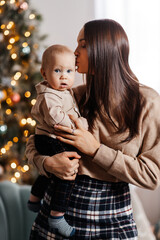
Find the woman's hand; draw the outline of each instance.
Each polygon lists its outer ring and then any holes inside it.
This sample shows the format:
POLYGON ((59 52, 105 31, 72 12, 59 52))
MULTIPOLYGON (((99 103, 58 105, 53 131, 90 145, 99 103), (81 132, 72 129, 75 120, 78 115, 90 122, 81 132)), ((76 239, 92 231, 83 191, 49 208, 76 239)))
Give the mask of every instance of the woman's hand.
POLYGON ((100 146, 100 144, 90 132, 84 129, 81 122, 76 118, 71 115, 69 115, 71 119, 75 124, 76 128, 75 130, 71 129, 71 128, 60 125, 56 125, 54 126, 55 130, 57 130, 56 134, 58 135, 57 138, 58 139, 63 142, 71 145, 75 147, 79 150, 85 154, 89 155, 89 156, 93 157, 96 152, 100 146))
POLYGON ((46 157, 43 164, 44 168, 46 171, 55 175, 59 178, 65 180, 74 180, 78 171, 79 163, 79 159, 82 157, 75 152, 63 152, 58 154, 57 154, 50 157, 46 157), (72 160, 70 159, 71 157, 72 159, 72 160))

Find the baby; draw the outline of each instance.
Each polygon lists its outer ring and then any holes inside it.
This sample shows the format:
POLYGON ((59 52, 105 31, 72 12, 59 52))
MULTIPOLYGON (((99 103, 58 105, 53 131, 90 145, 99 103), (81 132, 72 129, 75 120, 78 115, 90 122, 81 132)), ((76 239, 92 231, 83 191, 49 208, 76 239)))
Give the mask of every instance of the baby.
MULTIPOLYGON (((36 85, 37 97, 36 102, 31 111, 32 115, 37 121, 37 125, 35 131, 35 145, 39 153, 43 155, 53 155, 65 151, 78 151, 74 147, 63 143, 56 139, 56 133, 55 135, 54 125, 60 124, 72 128, 74 132, 75 126, 68 115, 69 114, 73 115, 80 119, 85 129, 88 129, 87 120, 81 117, 71 88, 73 86, 75 75, 75 57, 73 52, 68 47, 61 45, 52 45, 43 52, 41 71, 44 80, 36 85)), ((68 181, 62 180, 52 175, 52 177, 48 178, 44 176, 39 176, 32 187, 30 197, 28 204, 29 209, 33 211, 39 211, 41 204, 41 200, 43 197, 46 189, 52 178, 55 183, 54 195, 51 201, 51 208, 49 220, 49 224, 51 228, 57 229, 62 236, 69 237, 74 235, 75 229, 66 222, 64 215, 67 209, 68 201, 75 181, 68 181)))

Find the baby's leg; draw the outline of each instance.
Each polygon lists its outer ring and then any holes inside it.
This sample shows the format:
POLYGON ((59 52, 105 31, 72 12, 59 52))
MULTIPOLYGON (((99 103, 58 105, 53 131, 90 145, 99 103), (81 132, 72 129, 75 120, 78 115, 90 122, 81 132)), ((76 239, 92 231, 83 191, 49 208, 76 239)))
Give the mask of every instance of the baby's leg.
POLYGON ((38 212, 40 210, 41 206, 41 201, 44 196, 45 191, 50 181, 50 179, 44 176, 39 175, 35 181, 31 189, 31 192, 30 197, 28 202, 28 206, 29 210, 33 211, 34 212, 38 212))
POLYGON ((27 204, 28 205, 28 209, 34 212, 38 212, 40 210, 41 206, 41 199, 39 197, 35 196, 31 193, 27 204))
POLYGON ((68 203, 72 188, 74 184, 74 182, 72 181, 66 181, 59 179, 56 176, 54 179, 55 183, 54 196, 52 197, 51 204, 51 209, 50 216, 48 220, 51 227, 58 230, 59 233, 64 236, 67 237, 73 236, 75 233, 75 229, 67 223, 64 217, 64 215, 67 209, 68 205, 68 203))

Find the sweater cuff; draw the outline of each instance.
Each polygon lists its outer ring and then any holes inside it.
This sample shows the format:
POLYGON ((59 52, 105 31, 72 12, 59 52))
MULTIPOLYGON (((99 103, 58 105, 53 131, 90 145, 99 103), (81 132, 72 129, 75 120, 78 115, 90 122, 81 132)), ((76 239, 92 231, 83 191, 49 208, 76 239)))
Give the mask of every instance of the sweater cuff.
POLYGON ((39 171, 39 174, 42 175, 47 176, 45 177, 50 177, 50 174, 45 170, 44 166, 44 162, 47 156, 43 156, 43 160, 42 158, 37 159, 35 165, 39 166, 37 167, 39 171))
POLYGON ((117 151, 113 150, 115 149, 110 148, 105 145, 101 144, 99 149, 97 151, 92 161, 106 170, 109 170, 113 163, 116 158, 117 154, 117 151))
POLYGON ((45 157, 44 158, 42 162, 43 174, 44 175, 49 178, 51 177, 51 173, 45 170, 44 166, 44 162, 47 156, 45 157))

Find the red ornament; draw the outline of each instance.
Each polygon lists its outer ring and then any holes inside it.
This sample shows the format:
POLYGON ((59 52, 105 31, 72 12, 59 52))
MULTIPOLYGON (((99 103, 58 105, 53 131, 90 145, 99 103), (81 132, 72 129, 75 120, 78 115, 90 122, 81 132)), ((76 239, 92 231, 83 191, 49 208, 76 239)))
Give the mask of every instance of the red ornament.
POLYGON ((14 93, 11 95, 11 99, 13 103, 18 103, 19 102, 21 98, 19 94, 20 93, 14 93))

